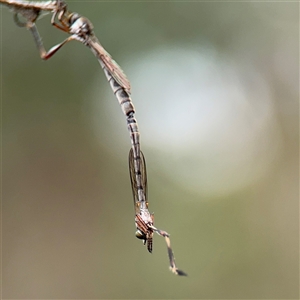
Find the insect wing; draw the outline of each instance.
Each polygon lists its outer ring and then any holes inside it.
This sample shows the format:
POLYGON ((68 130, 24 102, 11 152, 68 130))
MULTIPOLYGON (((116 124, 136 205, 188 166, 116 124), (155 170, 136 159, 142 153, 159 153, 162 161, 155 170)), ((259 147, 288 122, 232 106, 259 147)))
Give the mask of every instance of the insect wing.
POLYGON ((113 60, 111 56, 101 45, 99 41, 93 41, 93 47, 97 49, 99 56, 100 60, 101 59, 105 66, 112 76, 117 82, 121 86, 128 92, 130 93, 130 89, 131 89, 130 83, 120 66, 113 60))
POLYGON ((140 200, 138 194, 138 190, 137 177, 140 176, 141 180, 141 184, 143 188, 143 190, 145 194, 145 200, 147 200, 147 180, 146 165, 144 156, 142 152, 140 150, 140 160, 139 158, 135 159, 137 160, 136 168, 135 165, 135 160, 134 156, 133 149, 130 149, 129 156, 129 165, 130 175, 132 190, 134 198, 134 203, 136 203, 140 200))

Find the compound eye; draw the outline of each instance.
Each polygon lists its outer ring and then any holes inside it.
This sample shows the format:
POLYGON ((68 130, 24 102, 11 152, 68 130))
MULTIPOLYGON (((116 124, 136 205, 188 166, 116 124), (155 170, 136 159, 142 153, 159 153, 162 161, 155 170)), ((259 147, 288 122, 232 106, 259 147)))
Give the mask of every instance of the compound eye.
POLYGON ((137 230, 135 234, 135 236, 139 239, 145 240, 146 238, 145 234, 143 233, 139 230, 137 230))

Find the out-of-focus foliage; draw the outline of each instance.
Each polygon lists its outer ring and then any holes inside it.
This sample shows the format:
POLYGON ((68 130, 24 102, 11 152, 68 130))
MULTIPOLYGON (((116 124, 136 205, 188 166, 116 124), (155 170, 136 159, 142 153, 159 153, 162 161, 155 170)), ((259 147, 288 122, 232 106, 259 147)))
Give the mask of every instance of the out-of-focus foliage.
MULTIPOLYGON (((299 116, 299 69, 299 3, 124 2, 69 2, 69 8, 89 18, 94 25, 96 34, 105 48, 124 69, 132 84, 132 95, 141 132, 141 144, 147 161, 150 210, 155 212, 156 226, 170 232, 178 266, 190 275, 186 278, 177 278, 169 272, 166 248, 162 238, 155 236, 153 255, 148 254, 141 242, 134 237, 133 207, 127 162, 130 145, 125 119, 95 58, 83 44, 71 42, 48 61, 41 61, 29 32, 16 26, 8 9, 1 6, 1 23, 2 177, 2 252, 3 298, 49 298, 169 299, 178 298, 298 298, 298 268, 299 116)), ((37 23, 47 49, 64 39, 65 34, 50 26, 50 16, 46 16, 37 23)))

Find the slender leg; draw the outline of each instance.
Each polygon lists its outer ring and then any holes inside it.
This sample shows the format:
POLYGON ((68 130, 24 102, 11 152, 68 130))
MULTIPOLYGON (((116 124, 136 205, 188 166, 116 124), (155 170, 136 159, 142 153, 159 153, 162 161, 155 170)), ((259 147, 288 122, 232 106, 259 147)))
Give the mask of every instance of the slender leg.
POLYGON ((168 233, 165 231, 158 229, 152 225, 150 228, 155 231, 159 235, 164 237, 167 245, 168 257, 169 257, 170 269, 174 274, 181 276, 187 276, 187 274, 181 270, 180 270, 176 267, 174 254, 171 247, 170 237, 168 233))
POLYGON ((51 18, 51 24, 55 27, 63 31, 68 33, 69 31, 68 23, 67 25, 64 17, 65 15, 65 9, 62 9, 62 10, 54 12, 54 13, 51 18), (56 15, 60 23, 60 24, 55 21, 56 15))
MULTIPOLYGON (((39 15, 40 11, 36 10, 26 10, 26 15, 20 12, 14 13, 14 20, 17 25, 21 27, 26 27, 32 34, 36 45, 39 51, 40 55, 42 59, 46 60, 50 58, 64 45, 68 42, 74 39, 72 35, 66 39, 62 42, 54 46, 48 51, 46 51, 36 25, 35 26, 35 21, 36 21, 39 15), (19 19, 19 14, 21 14, 28 19, 26 22, 19 19)), ((62 23, 63 26, 58 25, 60 24, 55 23, 55 17, 57 14, 57 12, 55 12, 52 17, 51 22, 54 26, 66 32, 68 32, 68 31, 67 27, 63 21, 62 23)), ((64 12, 63 10, 59 12, 59 18, 62 19, 64 12)))
POLYGON ((50 58, 64 45, 70 41, 74 39, 73 35, 69 37, 62 42, 54 46, 48 51, 46 51, 39 33, 35 23, 28 21, 27 23, 23 22, 22 22, 18 19, 17 15, 15 15, 15 19, 16 23, 20 26, 25 27, 32 33, 35 43, 39 51, 40 55, 42 59, 46 60, 50 58))
POLYGON ((62 42, 54 46, 48 51, 46 51, 40 36, 37 29, 36 25, 33 23, 28 27, 27 27, 31 32, 33 36, 37 47, 40 53, 40 57, 45 60, 49 59, 50 58, 64 45, 75 38, 72 36, 69 37, 62 42))
POLYGON ((167 236, 165 236, 165 240, 167 244, 169 260, 170 264, 170 270, 175 274, 181 276, 187 276, 187 274, 183 271, 178 269, 175 264, 175 258, 171 247, 170 238, 167 236))
POLYGON ((43 59, 45 59, 47 52, 45 49, 40 36, 37 28, 35 24, 35 23, 28 22, 26 25, 27 29, 29 29, 32 34, 36 45, 40 53, 40 57, 43 59))

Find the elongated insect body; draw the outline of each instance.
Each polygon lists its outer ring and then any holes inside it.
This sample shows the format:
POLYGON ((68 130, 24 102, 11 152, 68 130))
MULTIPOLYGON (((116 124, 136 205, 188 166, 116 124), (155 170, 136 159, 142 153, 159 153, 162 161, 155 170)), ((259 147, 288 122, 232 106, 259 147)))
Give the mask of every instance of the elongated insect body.
POLYGON ((93 32, 93 25, 87 18, 83 17, 76 13, 71 13, 67 11, 66 3, 62 0, 44 1, 0 0, 0 3, 7 5, 12 9, 15 15, 15 20, 18 25, 25 27, 30 30, 33 36, 40 53, 41 58, 46 60, 53 56, 61 47, 70 41, 76 40, 89 47, 98 60, 102 68, 114 94, 118 100, 126 119, 132 146, 129 153, 129 166, 131 183, 134 201, 135 213, 136 237, 143 240, 143 243, 147 245, 148 252, 152 252, 153 246, 153 236, 154 232, 164 237, 167 245, 170 268, 173 273, 177 275, 187 275, 176 267, 174 255, 171 247, 169 234, 163 230, 157 229, 154 225, 154 216, 149 212, 147 194, 147 179, 146 164, 144 156, 140 148, 140 135, 138 125, 135 116, 135 109, 130 96, 130 83, 123 71, 106 50, 102 46, 96 37, 93 32), (52 25, 71 35, 62 42, 54 46, 46 52, 35 23, 42 11, 49 11, 53 13, 51 20, 52 25), (19 13, 27 22, 21 22, 18 18, 19 13))

